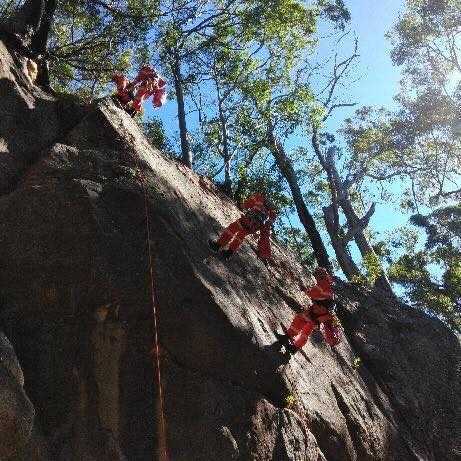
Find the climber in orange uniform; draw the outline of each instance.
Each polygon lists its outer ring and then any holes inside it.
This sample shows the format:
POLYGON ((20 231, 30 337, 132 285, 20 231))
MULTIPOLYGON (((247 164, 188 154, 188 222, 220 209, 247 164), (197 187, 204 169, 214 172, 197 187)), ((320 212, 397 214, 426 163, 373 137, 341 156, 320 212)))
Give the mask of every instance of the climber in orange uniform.
POLYGON ((139 72, 136 78, 128 85, 127 89, 132 90, 139 85, 131 107, 135 113, 140 112, 143 101, 148 99, 151 96, 153 96, 153 106, 157 108, 161 107, 164 103, 166 99, 166 94, 165 90, 166 86, 166 81, 161 78, 155 70, 147 66, 143 66, 139 72))
POLYGON ((258 244, 258 257, 263 260, 267 260, 271 255, 270 240, 270 232, 272 223, 276 220, 276 214, 275 207, 269 203, 263 194, 259 193, 254 193, 247 198, 239 208, 246 213, 242 217, 228 226, 224 231, 217 241, 210 240, 209 243, 213 250, 218 251, 229 243, 229 248, 221 252, 225 258, 232 256, 238 249, 247 235, 260 232, 258 244))
POLYGON ((131 109, 127 104, 134 99, 133 92, 129 90, 129 81, 126 77, 122 75, 114 74, 112 77, 112 81, 117 85, 117 91, 113 98, 118 104, 131 115, 133 115, 133 111, 131 109))
POLYGON ((295 316, 285 335, 276 334, 280 343, 286 346, 289 353, 295 353, 305 345, 309 336, 316 326, 323 325, 323 334, 325 342, 331 346, 338 345, 341 339, 341 331, 338 325, 339 323, 334 312, 333 289, 333 278, 324 268, 318 267, 314 271, 314 276, 317 282, 317 284, 311 288, 302 288, 305 294, 310 297, 313 302, 312 306, 295 316))

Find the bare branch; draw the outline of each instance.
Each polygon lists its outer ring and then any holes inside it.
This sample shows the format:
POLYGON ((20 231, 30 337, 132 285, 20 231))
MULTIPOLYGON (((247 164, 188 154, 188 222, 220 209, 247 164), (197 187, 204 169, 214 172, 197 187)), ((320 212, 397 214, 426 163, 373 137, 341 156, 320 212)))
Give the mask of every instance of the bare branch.
POLYGON ((375 203, 373 202, 368 211, 358 222, 354 228, 350 229, 344 237, 343 239, 346 244, 352 240, 357 233, 362 232, 366 229, 368 225, 371 218, 375 211, 375 203))

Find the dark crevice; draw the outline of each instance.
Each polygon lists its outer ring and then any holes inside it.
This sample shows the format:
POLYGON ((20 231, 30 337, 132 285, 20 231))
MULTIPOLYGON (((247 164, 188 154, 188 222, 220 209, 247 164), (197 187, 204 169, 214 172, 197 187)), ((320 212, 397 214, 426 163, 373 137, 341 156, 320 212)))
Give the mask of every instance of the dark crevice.
POLYGON ((368 451, 361 441, 360 437, 367 438, 367 435, 362 427, 359 422, 355 421, 348 406, 343 397, 334 384, 330 384, 337 403, 338 407, 344 418, 347 426, 349 435, 354 447, 354 450, 357 455, 357 460, 366 459, 368 455, 368 451))
POLYGON ((297 301, 292 297, 285 292, 280 288, 280 287, 276 286, 274 288, 277 293, 290 308, 297 313, 301 312, 305 310, 305 306, 304 306, 297 301))

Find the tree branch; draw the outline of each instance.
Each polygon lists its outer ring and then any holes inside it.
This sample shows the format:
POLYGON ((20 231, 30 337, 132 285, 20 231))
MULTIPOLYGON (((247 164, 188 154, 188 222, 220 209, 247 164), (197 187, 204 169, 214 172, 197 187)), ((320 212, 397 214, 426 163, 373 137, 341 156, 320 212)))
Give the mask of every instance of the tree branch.
POLYGON ((373 202, 368 211, 359 221, 354 227, 347 232, 343 239, 345 243, 346 244, 350 242, 354 237, 357 233, 362 232, 366 229, 368 225, 371 218, 375 211, 375 203, 373 202))

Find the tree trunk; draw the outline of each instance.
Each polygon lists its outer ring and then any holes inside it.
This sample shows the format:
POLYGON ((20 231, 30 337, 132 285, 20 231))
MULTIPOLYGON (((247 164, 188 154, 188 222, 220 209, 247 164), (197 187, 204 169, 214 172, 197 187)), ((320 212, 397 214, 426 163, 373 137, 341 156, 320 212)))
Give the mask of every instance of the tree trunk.
POLYGON ((15 34, 22 36, 24 39, 33 37, 35 33, 39 30, 41 22, 45 9, 46 0, 26 0, 25 2, 13 16, 5 20, 4 22, 7 26, 9 32, 15 34))
POLYGON ((338 188, 340 188, 339 177, 335 168, 333 156, 335 152, 329 149, 326 154, 322 153, 318 139, 318 129, 313 125, 312 145, 315 153, 322 167, 327 175, 331 198, 331 204, 327 207, 323 207, 324 220, 334 250, 339 264, 349 281, 353 279, 354 275, 359 275, 360 271, 348 252, 347 243, 340 235, 338 192, 338 188))
POLYGON ((347 251, 347 247, 339 236, 339 231, 335 225, 334 210, 332 204, 327 207, 323 207, 324 220, 326 225, 327 230, 330 236, 331 242, 340 266, 347 279, 351 281, 355 276, 360 274, 360 270, 354 262, 347 251))
POLYGON ((49 35, 57 3, 57 0, 27 0, 20 9, 10 18, 6 19, 0 23, 0 31, 5 37, 9 44, 18 54, 32 59, 37 63, 38 69, 38 74, 35 83, 40 86, 50 89, 49 72, 48 61, 44 55, 47 51, 49 35))
MULTIPOLYGON (((230 170, 230 164, 229 143, 227 127, 226 119, 222 105, 222 101, 220 100, 218 105, 219 113, 219 117, 221 129, 222 141, 223 149, 222 154, 224 162, 224 174, 225 172, 224 186, 223 188, 225 193, 230 196, 231 195, 232 185, 230 170)), ((218 96, 219 98, 219 91, 218 96)))
MULTIPOLYGON (((314 149, 322 165, 328 176, 333 204, 339 205, 343 211, 349 228, 349 232, 354 232, 352 237, 357 245, 363 259, 368 254, 372 254, 378 259, 368 239, 364 233, 364 231, 368 224, 368 222, 374 211, 374 206, 364 218, 360 219, 356 213, 350 200, 348 192, 351 185, 344 182, 340 177, 335 164, 333 147, 329 148, 325 158, 322 157, 318 143, 316 130, 314 129, 313 143, 314 149)), ((391 285, 383 269, 381 274, 377 279, 375 283, 376 286, 388 292, 393 293, 391 285)), ((347 246, 348 240, 342 242, 343 247, 347 246)))
POLYGON ((332 266, 327 252, 312 216, 306 206, 299 186, 295 171, 292 165, 282 147, 276 141, 271 123, 269 123, 268 127, 269 147, 283 176, 289 185, 299 218, 308 235, 311 242, 316 260, 319 265, 325 268, 332 273, 332 266))
POLYGON ((31 43, 31 47, 33 51, 37 53, 42 54, 47 50, 48 44, 48 40, 52 22, 56 8, 57 0, 46 0, 45 7, 41 19, 40 25, 38 29, 32 38, 31 43))
POLYGON ((180 58, 178 48, 170 48, 169 52, 171 59, 171 67, 174 80, 178 111, 178 119, 180 136, 181 146, 181 162, 188 167, 192 169, 192 153, 189 145, 185 111, 184 95, 180 64, 180 58))
MULTIPOLYGON (((361 225, 361 220, 357 215, 348 197, 346 192, 340 202, 341 207, 344 213, 350 229, 357 227, 361 228, 354 235, 354 239, 363 259, 368 254, 372 254, 377 258, 376 254, 364 232, 364 230, 361 225)), ((392 287, 383 269, 381 274, 377 279, 375 283, 376 286, 388 292, 393 293, 392 287)))

